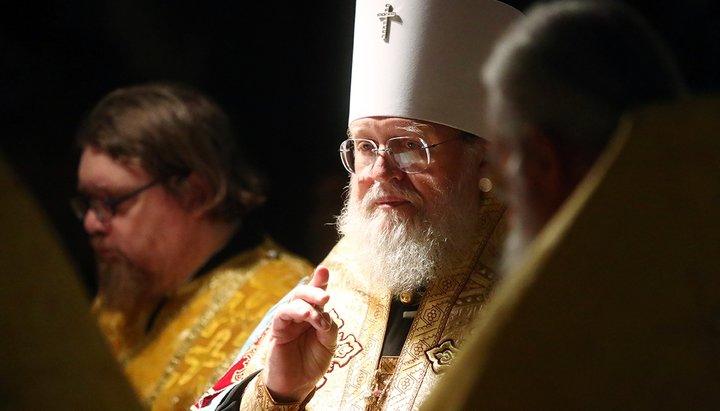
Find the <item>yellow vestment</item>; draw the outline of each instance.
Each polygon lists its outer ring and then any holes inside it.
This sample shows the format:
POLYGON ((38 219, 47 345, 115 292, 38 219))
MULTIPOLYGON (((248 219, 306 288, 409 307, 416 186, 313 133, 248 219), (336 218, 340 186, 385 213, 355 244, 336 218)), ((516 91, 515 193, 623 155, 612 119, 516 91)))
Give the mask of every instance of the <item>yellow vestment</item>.
MULTIPOLYGON (((157 314, 151 330, 131 344, 121 341, 123 334, 112 328, 117 322, 117 313, 99 313, 99 321, 124 366, 126 373, 139 396, 149 408, 155 411, 187 410, 223 373, 267 310, 279 300, 304 277, 312 273, 313 267, 306 261, 287 252, 267 238, 261 245, 241 252, 183 287, 167 300, 157 314)), ((129 329, 138 329, 130 324, 129 329)), ((148 314, 138 318, 148 318, 148 314)))

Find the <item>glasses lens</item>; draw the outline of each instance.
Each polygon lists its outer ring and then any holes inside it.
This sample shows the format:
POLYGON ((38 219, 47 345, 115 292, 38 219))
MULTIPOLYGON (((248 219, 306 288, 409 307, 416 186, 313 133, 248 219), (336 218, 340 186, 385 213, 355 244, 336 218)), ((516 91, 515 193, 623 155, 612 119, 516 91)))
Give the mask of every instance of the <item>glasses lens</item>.
POLYGON ((377 146, 371 140, 355 139, 349 139, 342 142, 340 149, 341 159, 345 167, 350 173, 354 173, 374 163, 376 153, 375 153, 377 146))
POLYGON ((396 137, 391 139, 387 143, 388 147, 397 166, 406 173, 415 173, 423 171, 427 168, 429 160, 429 154, 425 142, 419 138, 413 137, 396 137))
POLYGON ((71 199, 70 204, 72 210, 75 215, 79 220, 83 220, 89 208, 89 204, 88 199, 82 196, 78 196, 71 199))
POLYGON ((89 210, 92 210, 99 221, 104 222, 108 221, 112 213, 102 201, 92 200, 84 196, 77 196, 70 200, 70 205, 76 217, 83 222, 89 210))
POLYGON ((89 202, 89 208, 94 212, 96 217, 99 221, 103 223, 107 223, 113 215, 113 212, 110 207, 106 202, 99 200, 94 200, 89 202))
POLYGON ((354 173, 354 156, 352 152, 353 149, 352 144, 352 140, 346 140, 341 143, 339 151, 342 163, 346 170, 351 173, 354 173))

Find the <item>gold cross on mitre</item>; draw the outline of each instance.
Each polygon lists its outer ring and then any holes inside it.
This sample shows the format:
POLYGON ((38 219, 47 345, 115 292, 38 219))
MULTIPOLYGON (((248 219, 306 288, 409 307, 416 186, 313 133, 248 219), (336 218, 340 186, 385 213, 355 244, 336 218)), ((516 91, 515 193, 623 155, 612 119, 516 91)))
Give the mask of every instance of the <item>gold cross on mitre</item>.
POLYGON ((381 37, 384 41, 388 42, 388 32, 390 20, 398 15, 392 11, 393 9, 392 5, 386 3, 385 7, 384 12, 378 13, 377 15, 380 20, 382 20, 382 28, 381 37))

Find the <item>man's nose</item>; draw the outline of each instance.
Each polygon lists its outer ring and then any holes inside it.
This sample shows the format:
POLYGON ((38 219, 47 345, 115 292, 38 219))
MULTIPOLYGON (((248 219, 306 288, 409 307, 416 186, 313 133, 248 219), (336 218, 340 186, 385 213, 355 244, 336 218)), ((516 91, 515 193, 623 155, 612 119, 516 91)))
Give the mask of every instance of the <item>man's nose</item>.
POLYGON ((400 180, 404 177, 405 173, 400 169, 392 158, 390 153, 385 150, 378 150, 374 163, 371 166, 370 175, 374 180, 381 181, 400 180))
POLYGON ((107 231, 107 224, 100 220, 97 214, 91 206, 87 211, 83 219, 83 226, 86 232, 90 235, 99 233, 103 233, 107 231))

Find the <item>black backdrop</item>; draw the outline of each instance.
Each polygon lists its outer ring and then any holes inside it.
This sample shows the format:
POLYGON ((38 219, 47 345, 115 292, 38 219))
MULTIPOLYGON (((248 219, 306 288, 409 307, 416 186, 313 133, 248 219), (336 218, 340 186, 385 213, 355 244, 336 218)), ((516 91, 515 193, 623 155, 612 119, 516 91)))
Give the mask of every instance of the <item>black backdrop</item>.
MULTIPOLYGON (((354 5, 354 0, 254 2, 244 1, 77 0, 72 2, 48 1, 25 2, 5 9, 2 15, 2 94, 3 134, 0 147, 43 205, 91 291, 93 287, 91 253, 82 229, 69 210, 67 199, 74 193, 78 153, 71 142, 79 121, 98 99, 116 87, 153 80, 169 80, 190 83, 212 96, 229 112, 245 141, 250 158, 271 180, 270 198, 259 218, 280 243, 318 263, 337 238, 332 223, 340 207, 346 176, 338 160, 336 147, 343 138, 347 122, 354 5)), ((672 46, 695 92, 715 91, 720 88, 720 13, 714 0, 626 0, 644 13, 672 46)), ((530 0, 516 0, 507 2, 524 11, 530 0)))

